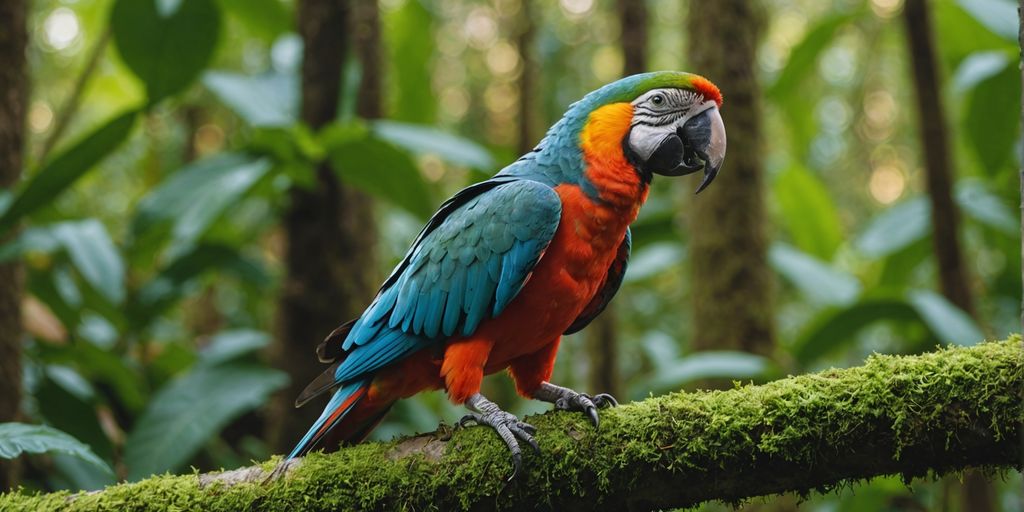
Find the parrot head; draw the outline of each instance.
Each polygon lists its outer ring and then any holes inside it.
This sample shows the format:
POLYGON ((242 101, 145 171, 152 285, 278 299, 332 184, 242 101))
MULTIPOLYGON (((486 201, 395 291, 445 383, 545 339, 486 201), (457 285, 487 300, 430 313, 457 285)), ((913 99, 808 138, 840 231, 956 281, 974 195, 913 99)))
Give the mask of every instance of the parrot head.
POLYGON ((688 73, 672 71, 661 71, 630 76, 609 84, 589 94, 569 110, 579 110, 578 117, 585 118, 584 131, 595 126, 610 126, 614 128, 604 130, 608 137, 621 137, 619 143, 627 160, 647 182, 654 175, 677 176, 691 174, 703 170, 704 177, 697 190, 698 194, 714 180, 724 160, 726 148, 726 134, 723 120, 719 112, 723 100, 718 88, 704 77, 688 73))

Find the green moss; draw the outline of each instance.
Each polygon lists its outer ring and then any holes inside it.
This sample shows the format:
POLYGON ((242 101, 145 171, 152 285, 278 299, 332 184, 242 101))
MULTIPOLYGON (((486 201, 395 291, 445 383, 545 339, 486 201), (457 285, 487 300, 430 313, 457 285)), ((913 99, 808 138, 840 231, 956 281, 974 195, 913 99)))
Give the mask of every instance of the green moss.
POLYGON ((310 454, 284 481, 271 483, 213 484, 201 489, 196 475, 154 477, 138 483, 118 485, 96 494, 10 495, 0 498, 0 510, 424 510, 536 508, 590 509, 596 504, 617 508, 679 507, 714 499, 730 502, 781 491, 826 491, 878 475, 897 474, 905 479, 975 466, 998 468, 1021 466, 1017 441, 1024 415, 1024 353, 1020 338, 966 348, 948 348, 920 356, 872 356, 862 367, 824 372, 723 391, 670 394, 604 411, 599 433, 580 414, 560 413, 532 417, 543 453, 524 455, 528 473, 514 485, 504 483, 510 471, 509 454, 488 428, 458 429, 447 442, 430 435, 356 446, 331 454, 310 454))

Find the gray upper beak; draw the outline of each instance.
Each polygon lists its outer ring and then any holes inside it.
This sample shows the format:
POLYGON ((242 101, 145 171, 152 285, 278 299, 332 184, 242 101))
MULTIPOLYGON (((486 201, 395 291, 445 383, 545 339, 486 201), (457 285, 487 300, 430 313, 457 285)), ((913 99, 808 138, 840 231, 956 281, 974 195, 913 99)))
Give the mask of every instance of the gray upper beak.
POLYGON ((707 187, 715 178, 724 161, 727 143, 724 123, 717 107, 712 107, 691 119, 680 129, 682 138, 686 147, 683 164, 704 169, 704 178, 695 193, 699 193, 707 187))
POLYGON ((705 189, 715 178, 724 160, 726 149, 726 136, 724 123, 717 107, 712 106, 688 120, 674 131, 664 136, 643 165, 648 172, 668 176, 681 176, 704 170, 704 178, 697 189, 697 193, 705 189))

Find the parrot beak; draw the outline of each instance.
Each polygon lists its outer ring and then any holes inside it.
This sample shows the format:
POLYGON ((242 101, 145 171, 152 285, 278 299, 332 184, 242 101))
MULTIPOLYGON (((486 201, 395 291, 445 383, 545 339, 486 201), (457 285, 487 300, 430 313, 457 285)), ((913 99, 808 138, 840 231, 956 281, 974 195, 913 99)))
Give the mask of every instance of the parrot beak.
POLYGON ((726 134, 723 120, 717 107, 713 106, 703 112, 689 119, 664 141, 654 155, 664 152, 681 155, 681 159, 675 167, 665 171, 652 170, 656 173, 668 176, 679 176, 691 174, 701 170, 704 170, 704 178, 695 193, 700 193, 714 180, 723 163, 726 150, 726 134))
POLYGON ((654 127, 647 125, 638 125, 633 127, 624 142, 624 146, 627 156, 648 179, 653 174, 668 176, 683 176, 704 170, 704 177, 696 192, 698 193, 705 189, 715 178, 724 161, 726 149, 726 134, 723 120, 717 106, 710 101, 710 106, 696 115, 683 121, 675 127, 654 127))

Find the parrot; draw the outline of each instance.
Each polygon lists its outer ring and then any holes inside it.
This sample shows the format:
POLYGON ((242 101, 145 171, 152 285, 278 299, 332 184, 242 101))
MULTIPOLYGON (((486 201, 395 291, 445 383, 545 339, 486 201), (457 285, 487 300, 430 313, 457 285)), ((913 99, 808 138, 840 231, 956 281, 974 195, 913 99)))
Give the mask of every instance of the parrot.
POLYGON ((521 396, 554 404, 555 409, 586 414, 596 429, 599 425, 598 409, 618 405, 612 395, 581 393, 550 382, 561 337, 582 330, 603 311, 620 287, 632 248, 629 228, 647 197, 654 174, 677 177, 704 170, 698 193, 714 180, 725 158, 726 134, 721 114, 722 96, 717 86, 703 76, 679 71, 661 71, 628 76, 599 88, 571 105, 535 148, 487 180, 465 188, 440 205, 361 315, 333 330, 315 350, 319 360, 331 365, 298 396, 296 408, 317 396, 334 391, 323 412, 284 461, 305 455, 328 436, 343 443, 359 443, 375 428, 395 402, 427 390, 444 390, 451 401, 469 409, 459 425, 475 424, 492 428, 511 452, 512 478, 521 470, 523 442, 537 452, 536 429, 480 394, 483 376, 507 369, 521 396))

